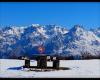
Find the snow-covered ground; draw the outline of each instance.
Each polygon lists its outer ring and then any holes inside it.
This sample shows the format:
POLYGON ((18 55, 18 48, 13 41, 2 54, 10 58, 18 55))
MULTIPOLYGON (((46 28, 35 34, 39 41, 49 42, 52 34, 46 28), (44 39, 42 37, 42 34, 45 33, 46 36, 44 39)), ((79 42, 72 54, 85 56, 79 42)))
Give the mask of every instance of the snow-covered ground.
MULTIPOLYGON (((50 77, 55 78, 78 78, 76 77, 83 78, 88 78, 86 77, 93 78, 100 78, 100 61, 99 59, 87 60, 61 60, 60 62, 60 66, 63 67, 67 67, 71 69, 67 70, 62 70, 54 71, 38 72, 32 71, 22 70, 21 67, 22 66, 24 65, 24 60, 20 60, 6 59, 0 59, 0 78, 52 78, 50 77)), ((31 66, 32 64, 36 65, 36 61, 31 61, 31 66)), ((52 65, 53 64, 49 62, 48 65, 52 65)))

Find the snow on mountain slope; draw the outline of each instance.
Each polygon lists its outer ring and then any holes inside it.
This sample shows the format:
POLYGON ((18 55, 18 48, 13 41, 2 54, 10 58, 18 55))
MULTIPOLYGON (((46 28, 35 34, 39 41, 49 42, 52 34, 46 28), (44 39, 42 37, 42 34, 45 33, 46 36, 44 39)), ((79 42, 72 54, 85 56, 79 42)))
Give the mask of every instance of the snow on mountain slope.
POLYGON ((98 29, 89 29, 94 32, 94 34, 98 36, 99 38, 100 36, 100 27, 96 28, 98 29))
POLYGON ((100 56, 100 37, 97 36, 93 31, 89 31, 85 30, 82 26, 78 25, 75 25, 72 29, 68 30, 65 28, 60 26, 54 25, 47 25, 43 26, 38 24, 32 24, 32 25, 25 27, 17 27, 13 26, 5 27, 0 29, 0 58, 10 58, 14 56, 19 57, 17 56, 25 55, 30 56, 35 53, 39 53, 37 49, 38 46, 43 45, 45 48, 45 52, 43 53, 50 54, 56 54, 64 56, 71 55, 82 55, 82 53, 86 53, 86 52, 90 53, 90 55, 96 56, 100 56))
POLYGON ((97 37, 93 32, 89 31, 87 31, 82 27, 78 25, 75 25, 68 33, 66 36, 65 41, 66 44, 65 49, 65 50, 68 55, 68 52, 72 54, 73 55, 81 55, 81 53, 86 52, 90 53, 92 55, 100 55, 100 38, 97 37))

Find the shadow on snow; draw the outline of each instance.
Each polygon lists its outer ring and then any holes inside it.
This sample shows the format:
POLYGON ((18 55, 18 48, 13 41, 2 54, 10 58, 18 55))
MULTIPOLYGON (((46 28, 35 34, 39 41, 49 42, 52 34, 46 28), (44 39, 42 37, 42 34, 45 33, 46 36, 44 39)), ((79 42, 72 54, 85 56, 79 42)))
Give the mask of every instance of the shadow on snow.
POLYGON ((22 70, 22 66, 18 67, 13 67, 7 69, 9 70, 22 70))

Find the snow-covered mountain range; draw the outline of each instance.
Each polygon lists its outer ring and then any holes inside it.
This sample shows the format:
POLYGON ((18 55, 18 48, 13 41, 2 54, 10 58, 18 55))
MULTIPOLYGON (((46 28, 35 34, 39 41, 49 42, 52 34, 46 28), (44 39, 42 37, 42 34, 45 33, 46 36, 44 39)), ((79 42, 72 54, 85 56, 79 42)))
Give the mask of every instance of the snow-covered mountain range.
POLYGON ((23 27, 10 26, 6 27, 0 28, 0 58, 11 58, 13 56, 17 56, 17 57, 25 55, 30 56, 32 56, 32 54, 37 54, 39 53, 37 48, 42 45, 43 46, 45 47, 45 54, 57 54, 62 56, 66 56, 73 55, 73 56, 77 55, 82 56, 84 52, 85 53, 88 53, 88 55, 96 56, 100 56, 100 28, 96 29, 87 30, 83 28, 83 27, 79 25, 75 25, 72 29, 69 30, 65 27, 54 25, 48 25, 42 26, 38 24, 32 24, 31 26, 23 27))

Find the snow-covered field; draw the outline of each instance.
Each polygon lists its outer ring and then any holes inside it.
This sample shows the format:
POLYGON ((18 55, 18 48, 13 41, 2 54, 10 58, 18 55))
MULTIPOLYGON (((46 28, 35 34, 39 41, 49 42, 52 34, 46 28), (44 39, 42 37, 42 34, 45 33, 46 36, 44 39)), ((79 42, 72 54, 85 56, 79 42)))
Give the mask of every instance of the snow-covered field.
MULTIPOLYGON (((6 59, 0 59, 0 78, 52 78, 50 77, 55 78, 78 78, 76 77, 83 78, 88 78, 86 77, 93 78, 100 78, 100 61, 99 59, 87 60, 61 60, 60 62, 60 66, 62 67, 66 67, 70 68, 69 70, 65 70, 51 71, 41 72, 29 71, 21 69, 21 66, 25 65, 24 64, 24 60, 20 60, 6 59)), ((31 61, 31 66, 32 64, 36 65, 36 61, 31 61)), ((53 64, 49 62, 48 65, 52 65, 53 64)))

